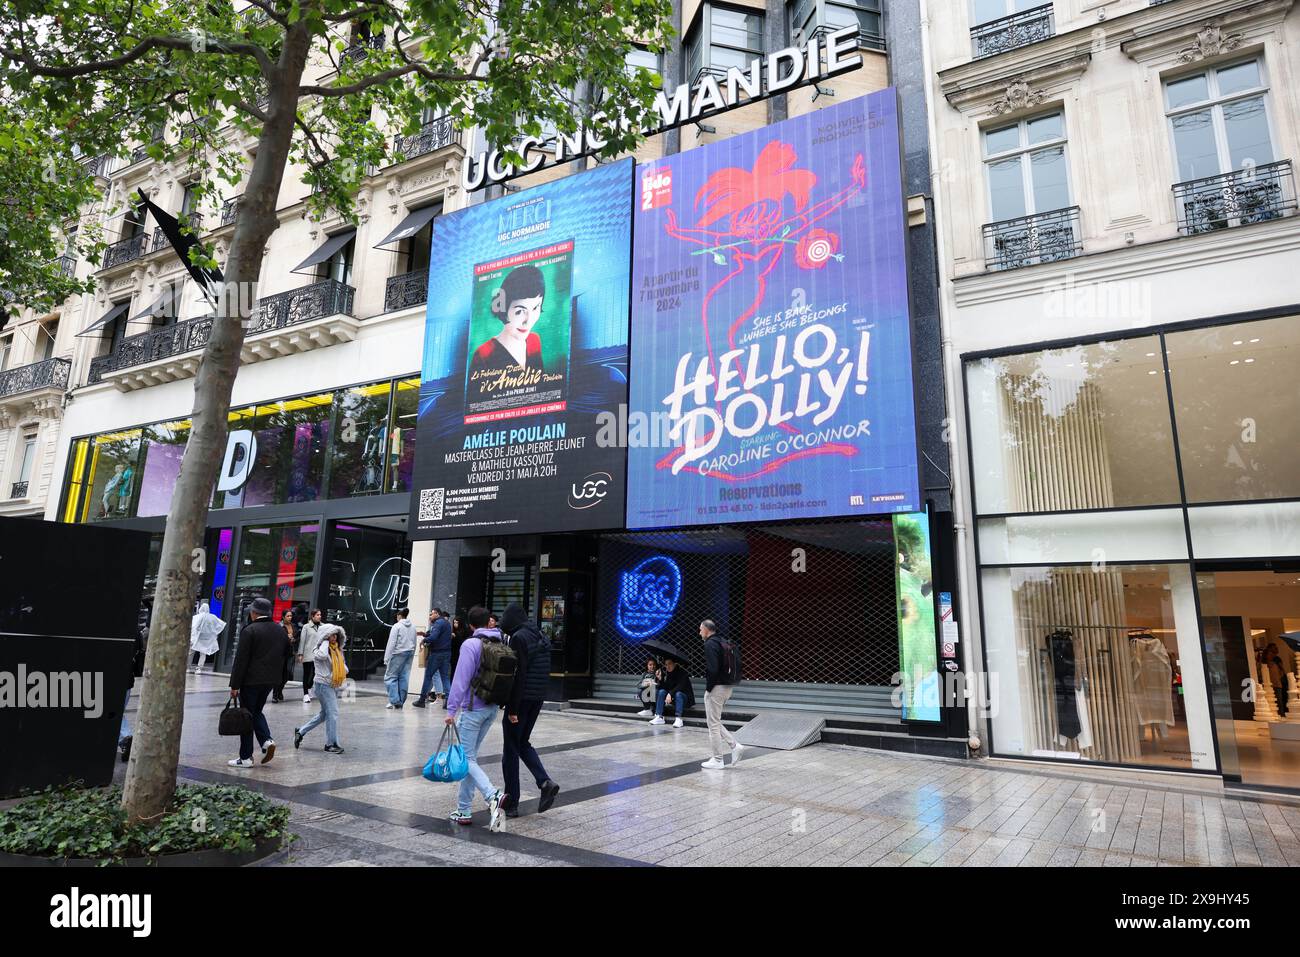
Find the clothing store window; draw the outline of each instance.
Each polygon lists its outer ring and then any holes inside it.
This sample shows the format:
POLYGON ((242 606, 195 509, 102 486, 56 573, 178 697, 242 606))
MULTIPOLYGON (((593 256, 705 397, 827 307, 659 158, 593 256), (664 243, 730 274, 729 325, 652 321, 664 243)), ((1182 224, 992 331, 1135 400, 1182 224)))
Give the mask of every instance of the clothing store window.
POLYGON ((1267 101, 1268 87, 1261 59, 1252 59, 1168 80, 1165 84, 1165 104, 1174 151, 1178 180, 1183 182, 1269 163, 1274 160, 1267 101))
POLYGON ((323 490, 332 409, 333 393, 323 393, 268 403, 230 412, 228 429, 250 431, 256 443, 251 452, 251 462, 241 470, 246 479, 236 488, 216 491, 214 508, 226 508, 314 501, 328 496, 323 490))
POLYGON ((409 491, 412 487, 412 480, 416 443, 416 429, 418 418, 420 379, 413 378, 398 381, 395 385, 393 400, 392 417, 389 427, 388 446, 388 468, 385 489, 390 492, 409 491))
POLYGON ((764 33, 764 17, 762 13, 718 6, 707 3, 701 5, 701 11, 687 37, 684 61, 686 70, 685 82, 692 83, 704 72, 723 74, 730 67, 748 70, 752 61, 763 56, 765 52, 764 33))
POLYGON ((391 396, 391 383, 385 382, 351 388, 337 393, 333 411, 332 435, 333 439, 330 461, 330 498, 343 498, 380 493, 383 489, 391 396))
POLYGON ((1180 496, 1159 337, 1150 336, 977 360, 966 365, 976 508, 983 515, 1179 504, 1180 496))
POLYGON ((1066 153, 1066 134, 1063 112, 1058 111, 986 130, 983 135, 985 168, 991 221, 1003 221, 1065 208, 1071 206, 1066 153))
MULTIPOLYGON (((237 564, 233 576, 233 592, 226 592, 229 598, 223 617, 232 624, 235 636, 249 620, 249 607, 256 597, 266 597, 273 603, 273 617, 277 622, 284 611, 312 602, 315 582, 314 571, 320 529, 317 523, 296 524, 245 527, 239 537, 237 564)), ((221 652, 223 663, 228 666, 234 655, 236 642, 228 642, 221 652)))
POLYGON ((393 529, 350 522, 339 522, 333 528, 329 541, 328 562, 325 570, 326 584, 321 600, 325 621, 341 625, 349 636, 348 650, 384 649, 390 628, 396 621, 395 612, 409 601, 410 581, 410 546, 404 533, 393 529))
POLYGON ((133 517, 142 437, 142 429, 135 428, 96 436, 93 445, 87 483, 91 490, 88 517, 90 522, 133 517))
POLYGON ((1202 665, 1196 602, 1190 569, 1187 564, 985 568, 982 572, 985 641, 990 678, 991 717, 994 753, 1193 770, 1214 770, 1216 760, 1202 665))
POLYGON ((1300 498, 1300 420, 1296 402, 1300 379, 1300 322, 1294 316, 1170 333, 1166 337, 1180 452, 1188 501, 1194 503, 1300 498))
POLYGON ((179 477, 181 462, 189 436, 191 425, 190 420, 154 424, 143 429, 142 441, 140 493, 136 511, 137 517, 165 515, 170 511, 172 491, 179 477))

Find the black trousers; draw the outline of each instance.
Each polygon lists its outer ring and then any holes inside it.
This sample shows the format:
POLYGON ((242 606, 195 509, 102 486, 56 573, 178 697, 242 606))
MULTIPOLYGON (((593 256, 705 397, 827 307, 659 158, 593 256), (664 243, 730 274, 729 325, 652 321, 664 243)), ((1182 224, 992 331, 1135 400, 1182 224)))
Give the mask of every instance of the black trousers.
POLYGON ((267 685, 252 685, 239 689, 240 704, 252 714, 253 720, 252 731, 241 736, 240 751, 240 758, 247 760, 253 757, 253 744, 255 736, 259 746, 272 737, 263 709, 272 688, 267 685))
POLYGON ((504 805, 511 808, 517 806, 520 796, 519 764, 521 759, 533 775, 539 789, 549 778, 540 758, 529 739, 542 708, 543 701, 523 701, 520 707, 517 723, 511 723, 508 716, 504 717, 503 730, 504 744, 502 762, 505 796, 504 805))
POLYGON ((314 680, 314 662, 310 660, 304 659, 303 666, 303 691, 304 695, 310 693, 314 680))

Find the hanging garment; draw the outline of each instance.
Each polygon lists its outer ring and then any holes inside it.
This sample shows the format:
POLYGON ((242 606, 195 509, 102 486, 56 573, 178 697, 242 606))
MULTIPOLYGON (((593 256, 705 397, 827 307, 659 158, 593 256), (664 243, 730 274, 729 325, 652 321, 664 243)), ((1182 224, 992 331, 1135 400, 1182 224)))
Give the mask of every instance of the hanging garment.
POLYGON ((1081 751, 1091 748, 1093 744, 1087 698, 1082 686, 1075 692, 1077 711, 1080 723, 1080 730, 1076 740, 1077 746, 1081 751))
POLYGON ((1059 734, 1067 738, 1075 738, 1079 735, 1081 728, 1076 695, 1076 667, 1073 638, 1067 634, 1052 634, 1048 639, 1054 675, 1053 694, 1059 734))
POLYGON ((1131 664, 1136 708, 1140 725, 1161 724, 1172 726, 1175 722, 1173 710, 1172 689, 1172 668, 1168 653, 1162 640, 1152 637, 1137 637, 1130 639, 1131 664))

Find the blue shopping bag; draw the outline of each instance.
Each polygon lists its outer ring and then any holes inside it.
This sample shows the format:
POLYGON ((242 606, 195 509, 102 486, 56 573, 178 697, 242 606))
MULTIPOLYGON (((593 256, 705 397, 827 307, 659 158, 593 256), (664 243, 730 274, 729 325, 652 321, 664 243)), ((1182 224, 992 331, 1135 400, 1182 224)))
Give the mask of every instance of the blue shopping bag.
POLYGON ((426 779, 436 782, 458 782, 468 775, 468 762, 456 728, 454 724, 445 726, 437 751, 424 766, 423 775, 426 779), (448 747, 444 748, 449 733, 454 736, 454 741, 448 747))

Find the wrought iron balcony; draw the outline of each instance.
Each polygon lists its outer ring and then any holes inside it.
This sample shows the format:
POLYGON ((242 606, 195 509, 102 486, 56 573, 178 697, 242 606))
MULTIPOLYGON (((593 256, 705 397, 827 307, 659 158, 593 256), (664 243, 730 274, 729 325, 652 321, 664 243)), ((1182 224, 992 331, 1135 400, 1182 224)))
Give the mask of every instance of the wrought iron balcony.
POLYGON ((73 277, 76 271, 77 259, 75 255, 66 254, 54 260, 54 264, 61 274, 68 277, 73 277))
POLYGON ((210 336, 214 320, 214 316, 205 316, 176 323, 172 325, 122 339, 115 350, 110 354, 92 359, 87 378, 88 384, 98 383, 105 374, 140 365, 157 360, 200 350, 205 346, 210 336))
POLYGON ((10 499, 23 499, 28 496, 29 482, 25 481, 11 483, 10 499))
POLYGON ((1270 221, 1288 215, 1297 209, 1297 197, 1291 160, 1285 160, 1176 184, 1173 187, 1179 231, 1184 235, 1196 235, 1230 227, 1270 221))
POLYGON ((1068 259, 1078 255, 1082 250, 1079 206, 983 225, 987 269, 1003 270, 1068 259))
POLYGON ((390 277, 386 284, 384 311, 390 312, 422 304, 427 301, 429 269, 423 269, 390 277))
POLYGON ((87 175, 94 176, 107 177, 112 165, 113 157, 106 154, 95 156, 96 157, 82 158, 81 164, 87 175))
POLYGON ((975 58, 991 56, 1050 38, 1054 35, 1054 24, 1053 5, 1050 3, 974 26, 971 33, 975 58))
POLYGON ((17 367, 0 373, 0 397, 14 396, 44 388, 66 389, 69 379, 71 364, 70 360, 61 358, 52 358, 38 362, 17 367))
POLYGON ((297 289, 260 298, 251 315, 247 332, 248 336, 332 315, 351 315, 355 293, 354 288, 334 280, 324 280, 297 289))
POLYGON ((372 51, 383 49, 385 45, 385 35, 381 33, 368 37, 356 38, 349 46, 344 49, 340 55, 339 62, 341 68, 351 60, 365 57, 372 51))
POLYGON ((397 163, 438 150, 457 142, 457 134, 450 116, 437 118, 423 125, 418 133, 408 136, 397 136, 394 141, 394 151, 397 163))
POLYGON ((242 194, 226 199, 223 203, 220 212, 218 228, 233 224, 236 220, 238 216, 240 202, 242 198, 242 194))
POLYGON ((100 264, 100 269, 105 270, 140 258, 151 250, 149 233, 141 233, 137 235, 121 240, 110 245, 105 249, 100 264))

